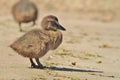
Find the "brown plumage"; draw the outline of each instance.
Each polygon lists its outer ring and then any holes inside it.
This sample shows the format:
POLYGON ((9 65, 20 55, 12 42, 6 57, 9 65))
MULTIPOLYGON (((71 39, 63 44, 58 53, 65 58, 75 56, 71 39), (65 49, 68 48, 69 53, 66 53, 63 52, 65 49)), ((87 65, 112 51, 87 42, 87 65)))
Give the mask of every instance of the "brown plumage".
POLYGON ((32 58, 35 58, 38 65, 37 67, 42 68, 43 68, 43 65, 39 62, 39 58, 45 55, 49 50, 53 50, 55 49, 61 44, 62 40, 62 33, 58 30, 65 30, 65 28, 61 26, 58 22, 58 21, 57 17, 52 15, 47 15, 49 16, 44 17, 41 23, 41 25, 42 29, 34 29, 28 32, 21 37, 12 44, 9 46, 19 54, 25 57, 28 57, 30 59, 31 65, 32 67, 36 67, 34 62, 33 62, 32 58))
POLYGON ((22 23, 27 23, 33 21, 33 25, 37 24, 35 22, 38 16, 38 10, 36 5, 32 2, 28 0, 21 0, 15 4, 12 9, 12 13, 15 20, 15 21, 19 23, 19 27, 20 31, 22 31, 21 24, 22 23))

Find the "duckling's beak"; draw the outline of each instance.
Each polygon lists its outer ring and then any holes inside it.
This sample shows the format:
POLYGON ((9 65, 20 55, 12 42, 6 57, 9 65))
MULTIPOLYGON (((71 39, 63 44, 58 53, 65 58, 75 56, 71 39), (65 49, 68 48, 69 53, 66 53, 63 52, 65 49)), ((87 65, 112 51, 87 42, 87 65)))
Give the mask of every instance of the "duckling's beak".
POLYGON ((67 30, 62 26, 60 25, 59 24, 58 29, 65 31, 67 30))
POLYGON ((58 29, 65 31, 67 30, 63 27, 63 26, 58 23, 57 22, 58 26, 57 25, 58 29))

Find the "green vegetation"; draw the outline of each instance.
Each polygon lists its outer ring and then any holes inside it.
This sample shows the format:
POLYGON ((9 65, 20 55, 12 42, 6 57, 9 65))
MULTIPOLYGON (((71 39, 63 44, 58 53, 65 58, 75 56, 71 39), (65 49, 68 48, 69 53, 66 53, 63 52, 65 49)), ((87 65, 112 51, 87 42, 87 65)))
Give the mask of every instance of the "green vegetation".
POLYGON ((72 78, 69 80, 82 80, 79 78, 72 78))
POLYGON ((99 48, 112 48, 112 47, 106 44, 102 44, 104 45, 99 45, 99 48))
POLYGON ((79 55, 75 55, 70 52, 69 50, 62 49, 60 50, 55 51, 55 55, 60 55, 61 57, 66 56, 77 58, 84 60, 88 60, 97 58, 101 58, 102 56, 97 54, 91 53, 80 53, 79 55))
POLYGON ((55 55, 68 56, 72 56, 72 53, 71 55, 70 51, 63 49, 59 50, 56 50, 55 53, 54 51, 55 55))
POLYGON ((58 63, 49 62, 45 62, 45 65, 48 66, 58 65, 58 63))

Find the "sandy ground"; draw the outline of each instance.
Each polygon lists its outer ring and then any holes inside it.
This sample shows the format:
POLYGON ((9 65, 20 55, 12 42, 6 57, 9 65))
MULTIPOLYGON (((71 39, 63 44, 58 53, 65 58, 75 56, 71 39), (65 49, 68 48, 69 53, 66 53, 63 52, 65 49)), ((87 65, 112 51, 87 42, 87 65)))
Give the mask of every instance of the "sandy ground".
POLYGON ((22 27, 25 31, 28 31, 34 28, 39 28, 40 26, 40 22, 43 17, 49 14, 51 14, 56 15, 59 19, 60 23, 68 30, 64 32, 63 33, 64 37, 63 42, 60 46, 59 48, 54 51, 49 51, 44 57, 40 58, 41 63, 44 65, 50 67, 47 69, 32 69, 28 67, 30 67, 30 63, 28 58, 25 58, 19 55, 10 48, 9 45, 13 42, 19 37, 23 35, 26 32, 19 32, 18 24, 15 22, 10 14, 4 15, 6 14, 2 14, 2 16, 0 16, 0 80, 120 80, 120 27, 120 21, 119 16, 117 16, 112 13, 106 12, 103 14, 88 12, 80 12, 82 13, 75 12, 71 12, 49 11, 47 12, 41 12, 39 13, 40 15, 37 21, 37 25, 33 26, 35 27, 31 27, 31 23, 27 24, 23 24, 22 27))

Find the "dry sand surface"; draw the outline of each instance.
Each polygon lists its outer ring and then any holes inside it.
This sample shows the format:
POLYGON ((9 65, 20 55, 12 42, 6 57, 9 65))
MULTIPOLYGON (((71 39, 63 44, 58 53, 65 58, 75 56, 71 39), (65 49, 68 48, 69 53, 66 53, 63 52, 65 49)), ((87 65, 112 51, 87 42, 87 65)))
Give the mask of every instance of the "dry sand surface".
POLYGON ((11 15, 11 6, 18 0, 8 0, 10 1, 4 0, 0 0, 0 10, 1 8, 0 15, 0 80, 120 80, 120 15, 119 17, 120 11, 120 0, 42 0, 33 0, 37 5, 40 11, 39 13, 40 15, 36 25, 34 27, 30 27, 32 23, 27 24, 23 24, 22 26, 24 30, 28 31, 31 29, 40 27, 40 22, 43 17, 49 14, 51 14, 56 15, 59 19, 60 23, 68 30, 65 32, 63 32, 64 37, 63 42, 60 46, 59 48, 54 51, 49 51, 44 57, 40 58, 41 63, 44 65, 50 67, 47 69, 33 69, 29 68, 30 64, 29 59, 23 57, 19 55, 10 48, 9 45, 13 42, 19 37, 23 35, 26 32, 19 32, 18 24, 14 21, 11 15))

